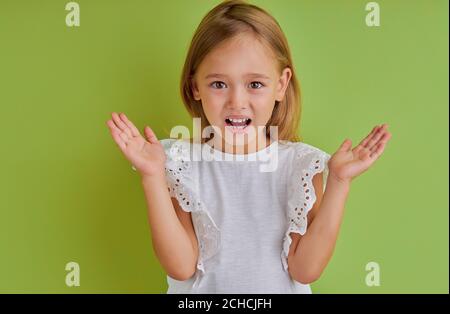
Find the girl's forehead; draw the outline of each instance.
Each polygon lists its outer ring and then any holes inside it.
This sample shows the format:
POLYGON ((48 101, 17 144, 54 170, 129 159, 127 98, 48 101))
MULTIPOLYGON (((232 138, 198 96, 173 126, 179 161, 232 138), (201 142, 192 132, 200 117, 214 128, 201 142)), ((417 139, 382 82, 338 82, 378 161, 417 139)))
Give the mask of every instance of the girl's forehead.
POLYGON ((275 57, 271 50, 253 35, 239 35, 221 43, 205 56, 199 67, 198 72, 202 74, 204 79, 207 75, 218 74, 227 75, 227 73, 236 75, 239 74, 243 76, 253 73, 257 73, 269 76, 276 74, 277 66, 275 57))

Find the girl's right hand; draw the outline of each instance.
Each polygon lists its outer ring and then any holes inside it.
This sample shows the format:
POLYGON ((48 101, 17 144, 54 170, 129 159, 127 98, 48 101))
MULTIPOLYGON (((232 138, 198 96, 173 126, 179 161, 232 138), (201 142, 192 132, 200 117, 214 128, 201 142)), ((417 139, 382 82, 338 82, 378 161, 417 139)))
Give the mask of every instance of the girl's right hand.
POLYGON ((150 127, 146 126, 144 132, 147 140, 141 135, 133 123, 122 113, 118 114, 115 112, 112 113, 112 119, 108 120, 107 124, 114 140, 125 156, 140 174, 143 177, 151 177, 159 175, 164 175, 166 157, 165 152, 163 147, 150 127))

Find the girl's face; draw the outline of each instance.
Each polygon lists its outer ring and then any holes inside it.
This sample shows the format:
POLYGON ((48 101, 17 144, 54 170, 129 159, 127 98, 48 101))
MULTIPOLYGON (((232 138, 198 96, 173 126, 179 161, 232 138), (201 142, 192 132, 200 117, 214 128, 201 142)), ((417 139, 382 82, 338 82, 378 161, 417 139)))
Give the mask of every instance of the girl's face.
POLYGON ((260 140, 260 135, 265 139, 263 128, 271 117, 276 101, 282 101, 291 76, 291 70, 287 67, 280 74, 275 57, 269 49, 258 41, 253 34, 243 33, 223 42, 211 51, 203 60, 199 66, 193 81, 193 93, 196 100, 201 100, 204 112, 210 124, 220 129, 220 135, 225 135, 225 139, 233 139, 233 145, 246 146, 255 139, 256 132, 260 140))

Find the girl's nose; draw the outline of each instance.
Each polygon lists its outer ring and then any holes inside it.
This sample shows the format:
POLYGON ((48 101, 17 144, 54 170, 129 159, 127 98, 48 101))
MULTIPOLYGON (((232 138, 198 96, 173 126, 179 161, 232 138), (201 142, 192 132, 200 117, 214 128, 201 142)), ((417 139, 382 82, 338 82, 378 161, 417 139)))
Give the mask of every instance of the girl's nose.
POLYGON ((244 109, 247 107, 247 103, 248 99, 247 98, 246 91, 241 88, 230 88, 229 97, 228 96, 227 107, 230 109, 244 109))

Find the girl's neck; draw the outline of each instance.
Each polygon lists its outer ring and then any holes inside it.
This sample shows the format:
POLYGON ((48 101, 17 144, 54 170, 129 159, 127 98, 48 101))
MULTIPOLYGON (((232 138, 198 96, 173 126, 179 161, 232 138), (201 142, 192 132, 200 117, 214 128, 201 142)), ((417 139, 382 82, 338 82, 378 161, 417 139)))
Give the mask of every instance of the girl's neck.
MULTIPOLYGON (((233 145, 233 143, 227 143, 224 138, 214 136, 211 140, 207 141, 208 145, 209 145, 216 149, 226 153, 233 154, 240 154, 238 155, 246 154, 250 154, 262 150, 272 144, 272 141, 269 136, 266 136, 265 140, 258 141, 256 138, 252 141, 247 143, 247 142, 243 145, 233 145)), ((257 138, 262 138, 261 136, 257 138)))

